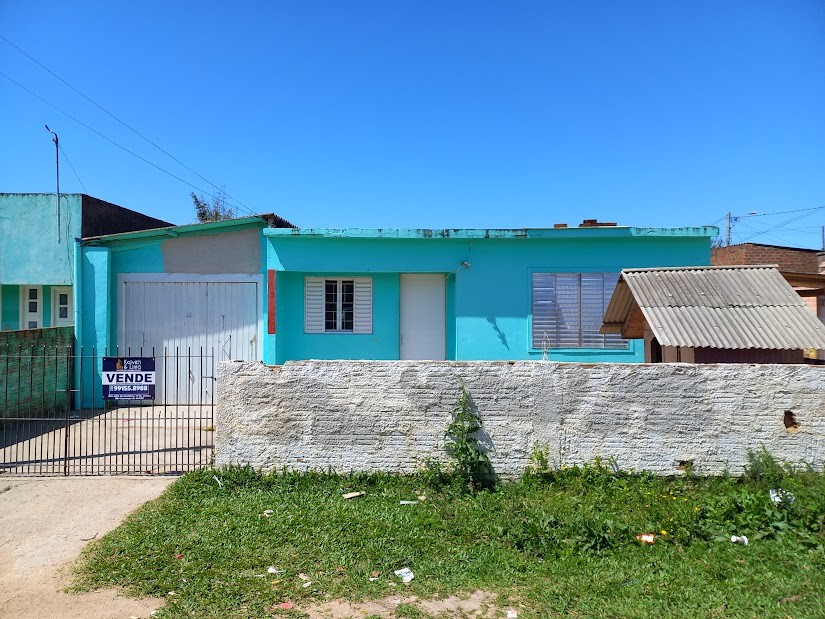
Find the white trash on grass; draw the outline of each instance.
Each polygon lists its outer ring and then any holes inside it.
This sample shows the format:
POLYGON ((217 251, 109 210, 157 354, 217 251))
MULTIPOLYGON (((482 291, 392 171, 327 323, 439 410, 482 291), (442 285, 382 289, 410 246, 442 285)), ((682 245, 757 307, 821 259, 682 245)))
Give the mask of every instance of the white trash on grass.
POLYGON ((394 574, 400 578, 401 578, 402 582, 407 583, 411 582, 414 578, 413 572, 409 568, 405 567, 394 571, 394 574))

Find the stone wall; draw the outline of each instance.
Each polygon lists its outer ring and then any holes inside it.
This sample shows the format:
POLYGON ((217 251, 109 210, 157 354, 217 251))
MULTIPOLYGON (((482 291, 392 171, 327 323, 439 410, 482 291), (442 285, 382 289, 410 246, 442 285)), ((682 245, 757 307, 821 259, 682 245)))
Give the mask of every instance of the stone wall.
POLYGON ((676 475, 679 465, 690 461, 698 473, 742 472, 749 450, 763 446, 779 459, 821 467, 825 461, 825 367, 784 365, 590 364, 528 362, 303 361, 272 367, 257 363, 222 363, 217 388, 216 421, 216 463, 247 463, 261 469, 334 469, 340 471, 415 471, 428 458, 444 459, 443 438, 462 378, 483 420, 494 469, 502 476, 517 476, 528 466, 534 445, 546 445, 555 466, 592 461, 595 457, 614 458, 619 467, 676 475))

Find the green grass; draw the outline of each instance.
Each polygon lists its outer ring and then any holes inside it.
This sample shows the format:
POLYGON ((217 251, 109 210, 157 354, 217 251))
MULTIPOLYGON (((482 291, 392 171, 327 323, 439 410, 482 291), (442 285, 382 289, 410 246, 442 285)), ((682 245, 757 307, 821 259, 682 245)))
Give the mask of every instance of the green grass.
MULTIPOLYGON (((520 617, 825 617, 825 478, 816 472, 790 474, 766 460, 747 478, 661 478, 646 474, 621 474, 599 464, 538 474, 472 495, 434 474, 417 476, 306 474, 261 475, 249 469, 203 470, 187 475, 87 550, 78 575, 78 588, 122 586, 135 593, 167 597, 159 617, 299 617, 303 605, 335 598, 361 600, 401 594, 427 597, 486 590, 496 594, 499 608, 518 607, 520 617), (779 485, 796 496, 791 504, 775 505, 767 491, 779 485), (414 582, 403 586, 392 571, 407 566, 416 574, 414 582), (657 533, 653 546, 639 545, 635 533, 657 533), (746 534, 751 541, 748 547, 730 543, 730 534, 746 534), (288 599, 296 602, 294 611, 276 611, 273 606, 288 599), (424 491, 428 500, 416 505, 398 505, 424 491), (346 501, 340 495, 351 490, 365 490, 366 495, 346 501), (286 571, 276 577, 265 573, 269 565, 286 571), (313 585, 303 589, 299 573, 307 574, 313 585), (376 583, 367 579, 373 570, 382 574, 376 583), (783 604, 780 599, 799 596, 783 604)), ((406 606, 397 616, 426 616, 414 607, 406 606)))

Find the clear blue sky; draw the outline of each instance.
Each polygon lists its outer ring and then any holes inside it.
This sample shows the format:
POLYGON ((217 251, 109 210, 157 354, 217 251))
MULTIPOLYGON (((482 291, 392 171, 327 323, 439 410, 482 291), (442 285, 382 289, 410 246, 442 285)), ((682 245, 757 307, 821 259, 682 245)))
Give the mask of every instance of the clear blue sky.
MULTIPOLYGON (((275 212, 303 227, 543 227, 595 218, 636 226, 683 226, 721 224, 725 212, 745 216, 734 225, 733 240, 818 247, 825 209, 775 215, 761 214, 825 207, 825 4, 822 0, 649 2, 336 1, 248 2, 120 2, 3 0, 0 4, 0 33, 81 92, 255 212, 275 212)), ((189 186, 128 154, 0 75, 0 192, 54 192, 54 147, 43 124, 55 129, 80 182, 61 155, 61 191, 86 193, 181 224, 194 220, 189 186)), ((113 141, 198 187, 197 193, 215 193, 213 186, 157 150, 0 38, 0 72, 113 141)))

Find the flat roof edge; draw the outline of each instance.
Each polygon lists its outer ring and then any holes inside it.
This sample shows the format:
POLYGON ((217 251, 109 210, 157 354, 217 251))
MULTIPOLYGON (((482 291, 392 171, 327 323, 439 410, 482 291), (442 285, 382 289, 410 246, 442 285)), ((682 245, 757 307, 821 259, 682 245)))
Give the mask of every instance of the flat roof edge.
POLYGON ((264 236, 273 237, 322 238, 379 239, 481 239, 486 238, 507 239, 528 238, 539 239, 543 238, 608 237, 694 237, 711 238, 718 235, 718 228, 710 226, 700 227, 656 228, 643 228, 623 226, 593 226, 570 228, 498 228, 466 229, 458 228, 438 229, 416 228, 298 228, 288 229, 270 228, 264 230, 264 236))

